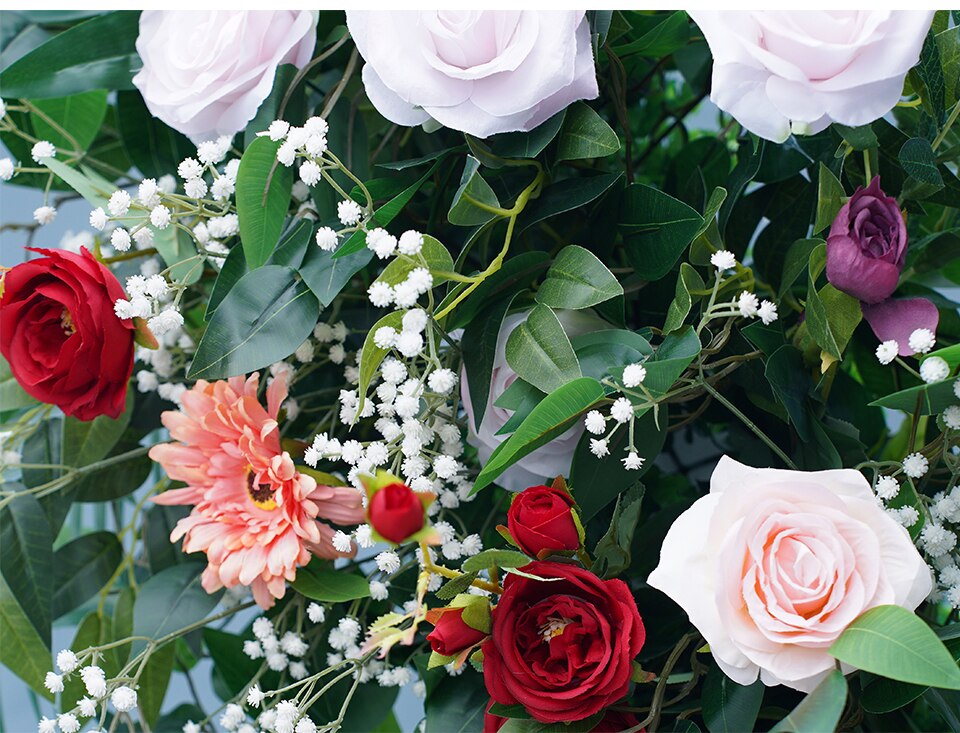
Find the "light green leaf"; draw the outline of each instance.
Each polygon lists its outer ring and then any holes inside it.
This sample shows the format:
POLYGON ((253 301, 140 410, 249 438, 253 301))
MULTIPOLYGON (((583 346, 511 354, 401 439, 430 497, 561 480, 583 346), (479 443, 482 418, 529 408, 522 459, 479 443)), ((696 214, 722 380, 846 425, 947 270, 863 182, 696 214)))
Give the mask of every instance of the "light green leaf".
POLYGON ((29 685, 32 690, 47 700, 53 700, 53 696, 44 686, 45 675, 50 669, 50 651, 20 605, 3 576, 0 574, 0 662, 29 685))
POLYGON ((643 384, 654 397, 660 397, 670 390, 678 378, 700 352, 701 346, 699 338, 691 326, 685 325, 667 335, 652 357, 645 362, 647 374, 643 384))
POLYGON ((869 406, 901 410, 911 414, 919 406, 920 415, 934 415, 938 414, 957 401, 953 391, 953 378, 939 382, 920 385, 895 392, 871 402, 869 406))
POLYGON ((811 253, 808 266, 810 275, 807 292, 806 311, 807 317, 805 322, 818 346, 839 361, 856 327, 862 319, 862 311, 858 300, 838 290, 829 283, 818 290, 816 284, 817 279, 826 265, 826 245, 815 247, 811 253))
POLYGON ((500 208, 500 203, 494 191, 479 173, 480 161, 472 156, 467 156, 459 188, 454 195, 448 214, 448 219, 450 223, 462 226, 474 226, 483 224, 494 219, 497 215, 477 205, 500 208))
POLYGON ((447 248, 432 236, 423 235, 423 246, 421 252, 416 256, 399 255, 390 262, 377 279, 378 282, 384 282, 392 286, 396 285, 406 280, 410 272, 419 267, 426 267, 434 276, 434 286, 441 284, 446 278, 435 273, 444 272, 452 272, 454 265, 453 260, 447 248))
POLYGON ((106 209, 108 200, 115 188, 113 186, 104 187, 94 182, 86 175, 55 158, 44 159, 44 164, 55 174, 88 202, 94 208, 100 207, 106 209))
POLYGON ((169 269, 169 279, 174 282, 190 285, 198 281, 203 271, 203 260, 196 258, 196 248, 192 239, 183 230, 171 225, 159 231, 151 225, 147 227, 153 232, 153 244, 169 269))
POLYGON ((144 667, 139 680, 138 693, 138 706, 142 720, 151 730, 156 726, 162 704, 165 697, 172 673, 175 656, 175 643, 171 642, 154 651, 144 667))
MULTIPOLYGON (((33 494, 22 492, 0 509, 0 571, 10 591, 36 630, 44 644, 49 644, 51 629, 51 601, 53 593, 51 579, 53 572, 53 535, 47 518, 38 500, 33 494)), ((17 488, 8 484, 10 490, 17 488)))
POLYGON ((681 264, 675 291, 675 296, 668 308, 663 330, 665 334, 669 333, 681 327, 692 307, 694 296, 698 299, 702 296, 690 294, 695 291, 702 291, 706 287, 702 278, 694 267, 685 262, 681 264))
POLYGON ((530 563, 531 559, 523 553, 511 550, 493 549, 488 549, 468 558, 463 562, 462 571, 468 573, 487 569, 492 567, 507 568, 513 568, 522 567, 530 563))
POLYGON ((911 611, 897 605, 885 605, 870 609, 851 623, 829 649, 830 654, 839 660, 862 670, 898 681, 935 687, 960 690, 960 670, 949 651, 925 622, 911 611))
POLYGON ((298 271, 307 285, 319 300, 322 308, 329 306, 356 274, 369 264, 374 252, 366 248, 353 254, 341 257, 336 256, 336 252, 325 252, 315 245, 308 248, 298 271))
POLYGON ((545 392, 550 392, 581 376, 580 367, 569 339, 553 310, 543 305, 537 305, 529 312, 528 317, 511 332, 506 344, 506 361, 519 377, 545 392))
POLYGON ((117 443, 129 424, 133 412, 134 396, 128 391, 124 412, 116 419, 102 415, 90 421, 83 421, 69 416, 64 419, 63 436, 63 454, 69 465, 80 467, 96 462, 106 456, 117 443))
POLYGON ((791 713, 770 730, 770 733, 821 733, 835 730, 843 712, 847 695, 847 683, 842 673, 838 670, 832 670, 826 678, 795 707, 791 713))
MULTIPOLYGON (((209 595, 202 587, 200 579, 201 565, 191 562, 170 567, 150 577, 141 587, 134 606, 133 636, 146 637, 157 640, 202 620, 217 606, 222 590, 209 595)), ((136 655, 146 646, 146 642, 138 639, 133 642, 132 654, 136 655)))
POLYGON ((370 596, 369 585, 366 579, 361 576, 344 571, 336 570, 318 563, 312 563, 307 567, 298 568, 296 578, 291 584, 298 592, 307 597, 317 601, 339 603, 370 596))
POLYGON ((30 115, 36 138, 52 142, 59 150, 73 151, 82 153, 88 149, 96 137, 107 111, 107 92, 103 90, 95 90, 65 97, 37 100, 32 103, 35 108, 30 115))
POLYGON ((545 280, 538 290, 536 297, 537 302, 552 308, 569 309, 579 309, 588 308, 615 297, 623 295, 623 289, 617 279, 601 261, 590 251, 577 245, 568 245, 559 252, 548 272, 545 280))
POLYGON ((280 165, 275 156, 281 142, 270 140, 267 136, 258 138, 244 151, 237 174, 236 187, 236 203, 240 224, 240 237, 248 267, 254 269, 263 266, 277 245, 281 233, 289 204, 293 178, 292 168, 280 165))
POLYGON ((843 186, 831 170, 821 162, 819 166, 818 201, 816 213, 816 218, 813 230, 815 234, 820 232, 830 226, 843 205, 844 199, 846 195, 843 186))
POLYGON ((362 409, 366 393, 378 369, 389 351, 381 348, 374 343, 374 335, 379 328, 390 327, 398 331, 402 330, 402 323, 403 311, 393 311, 379 319, 369 330, 362 346, 358 361, 359 376, 358 389, 360 400, 357 413, 362 409))
POLYGON ((614 130, 585 102, 577 102, 568 108, 558 139, 556 161, 598 158, 613 154, 620 149, 620 142, 614 130))

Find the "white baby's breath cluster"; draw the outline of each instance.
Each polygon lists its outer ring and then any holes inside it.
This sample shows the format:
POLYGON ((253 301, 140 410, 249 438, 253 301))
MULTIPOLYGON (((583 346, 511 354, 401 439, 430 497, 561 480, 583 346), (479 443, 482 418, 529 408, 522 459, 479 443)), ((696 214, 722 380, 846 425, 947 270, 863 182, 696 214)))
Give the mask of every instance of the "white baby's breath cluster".
POLYGON ((606 416, 600 409, 590 410, 585 417, 584 423, 586 431, 597 438, 590 438, 590 451, 598 458, 604 458, 610 454, 610 446, 613 436, 624 426, 628 431, 628 440, 621 460, 626 470, 639 470, 643 465, 645 459, 639 454, 634 439, 634 425, 636 418, 635 406, 630 397, 643 399, 650 394, 643 385, 648 371, 641 361, 624 366, 619 385, 616 381, 605 380, 605 383, 625 392, 626 396, 622 396, 614 400, 606 416))

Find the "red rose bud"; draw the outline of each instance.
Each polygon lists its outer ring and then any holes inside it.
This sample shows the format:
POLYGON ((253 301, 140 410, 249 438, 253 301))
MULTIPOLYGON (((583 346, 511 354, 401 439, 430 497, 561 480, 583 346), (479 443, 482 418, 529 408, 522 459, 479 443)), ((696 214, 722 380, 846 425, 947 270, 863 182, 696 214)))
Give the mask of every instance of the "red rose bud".
POLYGON ((477 596, 471 596, 481 601, 488 609, 486 614, 487 630, 480 630, 469 625, 463 618, 465 608, 458 608, 440 609, 439 613, 435 612, 435 627, 431 633, 426 636, 434 652, 445 657, 453 657, 483 641, 489 634, 489 607, 486 601, 477 596))
POLYGON ((17 265, 5 274, 0 299, 0 349, 18 383, 29 394, 40 401, 57 405, 68 415, 84 420, 91 420, 101 415, 117 418, 124 410, 128 383, 134 364, 134 323, 119 318, 114 311, 114 302, 126 296, 115 276, 82 247, 79 254, 60 250, 30 249, 46 256, 17 265))
POLYGON ((880 188, 879 177, 875 177, 867 188, 859 188, 841 208, 831 226, 826 245, 827 249, 826 271, 828 280, 834 287, 867 303, 877 303, 889 297, 896 288, 904 264, 908 241, 905 221, 895 199, 886 195, 880 188))
POLYGON ((581 535, 574 513, 574 501, 568 493, 560 489, 542 485, 528 488, 515 496, 508 510, 508 528, 518 548, 532 557, 539 557, 542 551, 576 551, 581 546, 581 535))
POLYGON ((396 477, 384 471, 378 471, 376 477, 362 479, 367 490, 368 500, 367 516, 368 522, 378 537, 396 544, 400 544, 409 540, 427 540, 428 528, 426 522, 426 509, 435 497, 432 493, 426 492, 421 493, 415 492, 396 477))

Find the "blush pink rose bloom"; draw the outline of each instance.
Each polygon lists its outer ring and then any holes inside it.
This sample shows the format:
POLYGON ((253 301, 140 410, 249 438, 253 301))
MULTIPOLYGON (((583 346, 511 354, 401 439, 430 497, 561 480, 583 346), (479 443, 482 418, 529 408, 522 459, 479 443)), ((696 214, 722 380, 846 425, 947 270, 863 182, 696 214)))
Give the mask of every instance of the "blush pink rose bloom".
POLYGON ((142 12, 136 46, 144 67, 133 79, 151 113, 169 126, 197 142, 239 132, 253 119, 258 108, 271 92, 277 67, 285 63, 302 67, 312 58, 316 40, 317 13, 313 11, 216 11, 184 10, 169 11, 147 10, 142 12))
MULTIPOLYGON (((494 404, 518 377, 506 360, 505 349, 510 333, 527 318, 529 311, 508 315, 503 321, 498 337, 487 402, 479 430, 475 425, 470 389, 465 368, 461 374, 461 397, 467 414, 468 430, 467 441, 476 448, 481 465, 485 465, 498 445, 508 438, 509 434, 497 434, 513 415, 513 411, 494 404)), ((578 419, 573 426, 561 435, 527 455, 505 471, 495 480, 498 485, 511 491, 518 491, 544 483, 544 479, 552 479, 559 475, 568 475, 574 451, 584 431, 583 421, 578 419)), ((560 310, 555 312, 569 338, 608 328, 606 323, 588 311, 560 310)))
POLYGON ((850 623, 869 608, 892 603, 914 610, 932 590, 931 573, 906 531, 880 507, 863 475, 853 469, 812 472, 750 468, 724 455, 711 477, 710 493, 695 503, 673 523, 661 548, 660 563, 647 582, 668 595, 683 608, 705 639, 724 674, 743 686, 760 678, 765 685, 781 684, 809 693, 836 664, 827 650, 850 623))
POLYGON ((382 115, 398 125, 415 126, 433 119, 447 127, 482 138, 507 131, 529 131, 575 101, 595 98, 598 94, 590 30, 584 11, 491 10, 487 11, 432 10, 428 11, 347 11, 347 23, 357 47, 366 62, 361 73, 368 98, 382 115))
POLYGON ((825 129, 832 121, 854 127, 877 120, 891 110, 900 98, 906 73, 919 61, 919 54, 933 17, 933 11, 921 10, 757 11, 719 11, 699 10, 689 11, 709 43, 714 62, 711 99, 749 131, 777 143, 785 141, 791 133, 812 134, 825 129))

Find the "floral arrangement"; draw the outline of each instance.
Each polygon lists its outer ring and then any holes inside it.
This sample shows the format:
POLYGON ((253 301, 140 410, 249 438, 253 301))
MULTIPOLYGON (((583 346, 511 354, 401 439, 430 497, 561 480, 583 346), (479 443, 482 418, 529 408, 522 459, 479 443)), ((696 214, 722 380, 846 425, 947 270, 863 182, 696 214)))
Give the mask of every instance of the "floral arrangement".
POLYGON ((36 196, 32 220, 4 206, 3 231, 26 238, 24 261, 4 270, 0 292, 0 471, 0 660, 34 699, 39 733, 122 730, 299 733, 346 731, 718 731, 939 730, 960 728, 960 322, 956 300, 960 283, 960 29, 955 11, 126 11, 4 11, 0 58, 0 178, 36 196), (53 243, 50 224, 75 199, 89 217, 81 232, 53 243))

